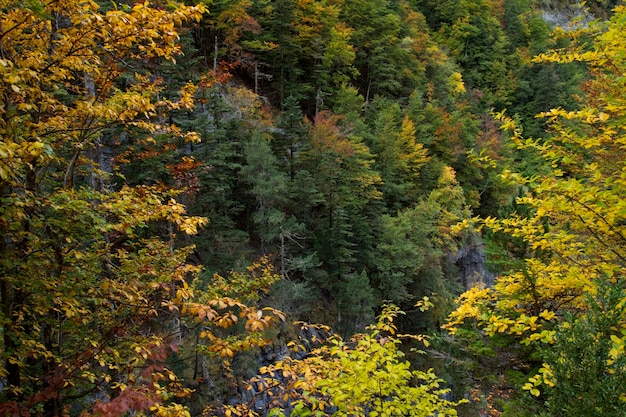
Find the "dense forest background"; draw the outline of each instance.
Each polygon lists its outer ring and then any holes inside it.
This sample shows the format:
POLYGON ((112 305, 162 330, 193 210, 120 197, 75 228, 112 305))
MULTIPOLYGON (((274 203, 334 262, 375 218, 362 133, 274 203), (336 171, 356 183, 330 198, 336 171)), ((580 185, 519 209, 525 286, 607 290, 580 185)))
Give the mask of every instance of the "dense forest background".
POLYGON ((0 7, 0 232, 1 336, 0 415, 216 415, 297 415, 626 416, 624 267, 626 262, 624 132, 625 10, 617 1, 459 0, 219 0, 188 4, 59 0, 3 1, 0 7))

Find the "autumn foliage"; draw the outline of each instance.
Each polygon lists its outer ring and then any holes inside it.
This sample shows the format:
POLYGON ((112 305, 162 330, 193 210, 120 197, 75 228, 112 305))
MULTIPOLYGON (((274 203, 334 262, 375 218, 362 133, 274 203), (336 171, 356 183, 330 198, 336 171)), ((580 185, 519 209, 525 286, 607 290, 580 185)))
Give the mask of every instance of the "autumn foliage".
MULTIPOLYGON (((507 372, 522 375, 508 408, 521 398, 540 416, 623 415, 626 379, 626 232, 624 6, 609 12, 610 1, 589 3, 607 21, 581 22, 551 35, 538 1, 524 0, 213 0, 188 1, 0 0, 0 416, 359 415, 454 415, 463 403, 449 398, 480 397, 478 388, 463 385, 487 361, 516 360, 507 372), (499 279, 490 287, 480 285, 462 294, 441 338, 400 335, 398 331, 438 333, 463 285, 480 280, 484 258, 482 243, 499 279), (407 360, 404 339, 431 355, 421 370, 407 360), (470 368, 451 385, 438 378, 430 365, 452 376, 470 368), (454 348, 473 357, 457 360, 454 348)), ((483 396, 495 402, 496 389, 483 396)))
MULTIPOLYGON (((271 311, 260 311, 217 292, 210 298, 194 285, 200 268, 186 261, 193 248, 176 245, 177 234, 195 235, 208 219, 187 215, 185 207, 177 200, 180 193, 162 184, 131 186, 118 184, 119 165, 141 156, 129 153, 114 161, 105 151, 131 133, 135 141, 155 144, 163 137, 177 137, 182 143, 198 141, 197 134, 184 132, 164 120, 169 111, 193 108, 195 87, 187 83, 172 99, 161 96, 162 78, 151 76, 150 69, 159 62, 172 61, 181 52, 177 28, 185 22, 198 21, 205 10, 202 6, 153 6, 148 3, 121 4, 104 11, 97 2, 65 0, 42 3, 3 2, 0 18, 0 194, 0 262, 1 310, 0 376, 4 385, 0 398, 0 415, 75 415, 120 416, 132 412, 184 416, 189 414, 179 401, 190 394, 166 363, 171 353, 180 351, 181 321, 204 322, 211 350, 228 358, 236 347, 211 333, 210 328, 226 328, 243 319, 251 344, 265 343, 258 335, 276 318, 271 311)), ((172 167, 175 179, 193 192, 193 178, 186 175, 194 161, 187 159, 172 167)), ((267 272, 258 288, 270 285, 272 274, 267 272)))
POLYGON ((516 202, 527 208, 530 216, 514 213, 509 218, 488 218, 479 220, 480 226, 524 241, 526 250, 522 267, 500 277, 493 288, 474 288, 461 296, 459 308, 452 314, 448 327, 453 334, 472 322, 489 335, 510 335, 523 344, 538 347, 544 354, 544 364, 523 388, 535 396, 544 395, 552 415, 594 415, 611 414, 624 407, 624 381, 616 376, 623 373, 626 330, 624 324, 626 245, 625 202, 623 197, 626 193, 624 117, 626 113, 623 76, 626 63, 624 59, 624 19, 626 11, 623 6, 615 9, 615 15, 606 25, 598 23, 561 36, 572 37, 572 47, 537 56, 536 61, 563 64, 582 61, 588 66, 591 78, 583 87, 584 93, 579 110, 551 109, 541 114, 547 121, 548 130, 546 139, 525 138, 513 119, 499 114, 503 129, 508 129, 517 148, 531 151, 542 158, 549 169, 545 174, 528 177, 505 171, 506 180, 520 184, 527 190, 516 202), (572 396, 580 400, 570 402, 572 396))

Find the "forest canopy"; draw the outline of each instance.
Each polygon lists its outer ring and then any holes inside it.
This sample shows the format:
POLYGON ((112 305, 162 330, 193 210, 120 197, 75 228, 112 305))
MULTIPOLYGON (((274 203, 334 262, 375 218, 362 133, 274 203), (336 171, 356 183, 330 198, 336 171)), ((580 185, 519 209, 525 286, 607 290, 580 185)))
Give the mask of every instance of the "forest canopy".
POLYGON ((211 416, 346 415, 577 416, 625 416, 626 267, 625 88, 626 8, 608 0, 575 5, 568 2, 521 0, 220 0, 196 2, 67 0, 3 0, 0 13, 0 416, 211 416))

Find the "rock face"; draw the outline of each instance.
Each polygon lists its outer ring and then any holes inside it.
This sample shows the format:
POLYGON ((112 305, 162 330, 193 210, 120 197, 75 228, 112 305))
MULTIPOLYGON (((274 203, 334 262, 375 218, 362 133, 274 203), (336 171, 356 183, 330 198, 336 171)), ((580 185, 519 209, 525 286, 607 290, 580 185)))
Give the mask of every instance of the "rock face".
POLYGON ((495 276, 487 269, 485 252, 484 248, 484 244, 480 236, 474 236, 467 245, 459 249, 456 253, 451 255, 451 260, 457 267, 459 271, 461 283, 466 290, 477 285, 483 285, 489 287, 493 285, 495 276))
POLYGON ((549 24, 554 27, 559 27, 567 30, 568 29, 580 26, 586 26, 589 22, 595 18, 587 9, 579 4, 569 4, 565 5, 551 4, 548 2, 540 8, 542 14, 542 18, 549 24))

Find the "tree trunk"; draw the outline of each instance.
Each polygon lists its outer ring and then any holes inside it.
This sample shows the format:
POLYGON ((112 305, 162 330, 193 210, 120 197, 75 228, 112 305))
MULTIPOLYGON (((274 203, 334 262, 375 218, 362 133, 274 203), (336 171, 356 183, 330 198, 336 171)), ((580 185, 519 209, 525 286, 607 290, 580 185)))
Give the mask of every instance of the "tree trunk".
MULTIPOLYGON (((10 280, 11 274, 5 269, 11 265, 5 265, 0 276, 0 295, 2 306, 2 313, 4 322, 3 337, 3 350, 5 357, 6 382, 8 387, 21 388, 21 377, 20 366, 12 360, 14 357, 17 346, 14 337, 14 317, 13 310, 15 303, 15 294, 13 286, 10 280)), ((0 259, 4 260, 11 259, 6 238, 5 226, 0 229, 0 259)), ((10 390, 9 399, 20 400, 22 395, 10 390)), ((0 185, 0 196, 3 197, 7 194, 6 186, 0 185)))
MULTIPOLYGON (((2 299, 2 310, 5 321, 3 335, 4 352, 6 356, 5 363, 5 367, 7 374, 6 379, 8 387, 21 388, 21 377, 19 365, 12 361, 14 352, 17 347, 14 341, 13 322, 13 314, 12 307, 14 299, 14 292, 11 284, 8 278, 0 278, 0 295, 2 299)), ((20 400, 21 395, 10 391, 9 399, 20 400)), ((2 239, 3 242, 0 251, 0 256, 4 257, 5 250, 4 239, 2 239)))

